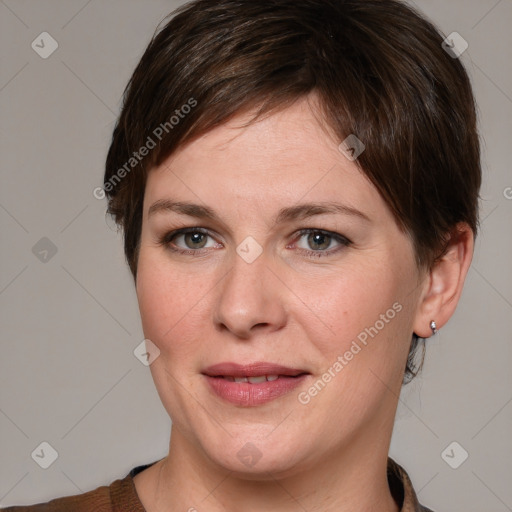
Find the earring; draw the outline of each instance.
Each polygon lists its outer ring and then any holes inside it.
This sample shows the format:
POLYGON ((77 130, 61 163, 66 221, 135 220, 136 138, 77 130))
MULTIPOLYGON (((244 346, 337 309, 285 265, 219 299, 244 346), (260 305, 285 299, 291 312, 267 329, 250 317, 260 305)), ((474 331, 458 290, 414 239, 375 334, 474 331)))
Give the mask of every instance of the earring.
POLYGON ((436 327, 436 323, 433 319, 430 323, 430 327, 433 335, 436 335, 438 331, 436 327))

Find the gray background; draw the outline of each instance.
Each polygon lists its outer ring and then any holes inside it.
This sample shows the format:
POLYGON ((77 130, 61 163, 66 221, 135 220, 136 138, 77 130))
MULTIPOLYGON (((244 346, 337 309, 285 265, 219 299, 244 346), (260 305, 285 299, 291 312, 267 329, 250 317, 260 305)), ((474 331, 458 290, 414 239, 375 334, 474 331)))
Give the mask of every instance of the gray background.
MULTIPOLYGON (((149 369, 134 357, 133 350, 143 339, 134 288, 122 253, 121 237, 105 217, 105 201, 94 199, 92 190, 101 185, 104 161, 123 89, 159 21, 181 2, 166 0, 74 0, 70 1, 2 0, 0 6, 1 26, 0 120, 2 184, 0 202, 2 245, 0 288, 2 332, 0 371, 0 506, 41 502, 59 496, 81 493, 125 476, 133 466, 157 460, 166 454, 170 422, 154 388, 149 369), (44 471, 30 456, 43 440, 51 444, 60 456, 44 471), (60 47, 44 60, 30 46, 42 31, 48 31, 60 47), (42 237, 48 237, 58 250, 42 262, 32 251, 42 237)), ((511 51, 512 0, 417 0, 416 5, 448 34, 457 30, 470 45, 461 58, 472 77, 479 109, 483 147, 482 229, 462 300, 452 321, 429 343, 424 374, 403 390, 390 454, 407 469, 423 503, 438 511, 497 512, 512 510, 512 384, 511 362, 512 274, 510 262, 512 247, 512 186, 511 160, 512 74, 506 55, 511 51), (453 470, 440 455, 455 440, 470 454, 467 461, 453 470)), ((461 457, 460 447, 455 449, 452 459, 461 457)))

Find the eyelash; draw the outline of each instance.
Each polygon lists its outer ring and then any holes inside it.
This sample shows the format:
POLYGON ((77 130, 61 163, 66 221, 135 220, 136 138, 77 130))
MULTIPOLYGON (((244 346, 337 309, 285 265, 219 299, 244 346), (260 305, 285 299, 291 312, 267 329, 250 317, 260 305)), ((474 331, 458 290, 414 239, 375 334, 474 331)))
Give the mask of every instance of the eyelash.
MULTIPOLYGON (((337 233, 332 232, 320 229, 310 228, 305 228, 297 232, 294 236, 294 241, 298 241, 303 235, 318 234, 327 236, 341 244, 337 248, 323 251, 321 250, 314 251, 300 248, 296 249, 301 254, 313 259, 330 256, 349 246, 353 243, 349 239, 337 233)), ((205 253, 201 249, 182 249, 171 245, 173 239, 180 235, 191 233, 200 233, 211 237, 210 232, 204 228, 197 227, 193 228, 181 228, 167 233, 158 239, 158 244, 167 248, 173 252, 185 255, 200 256, 205 253)), ((206 248, 207 251, 212 248, 206 248)))

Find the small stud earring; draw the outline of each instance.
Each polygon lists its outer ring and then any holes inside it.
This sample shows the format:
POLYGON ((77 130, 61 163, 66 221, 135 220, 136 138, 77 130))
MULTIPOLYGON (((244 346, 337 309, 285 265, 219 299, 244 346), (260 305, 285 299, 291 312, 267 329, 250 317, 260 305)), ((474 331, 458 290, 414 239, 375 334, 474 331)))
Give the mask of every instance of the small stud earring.
POLYGON ((436 325, 436 323, 433 319, 430 323, 430 327, 433 335, 436 335, 438 331, 436 325))

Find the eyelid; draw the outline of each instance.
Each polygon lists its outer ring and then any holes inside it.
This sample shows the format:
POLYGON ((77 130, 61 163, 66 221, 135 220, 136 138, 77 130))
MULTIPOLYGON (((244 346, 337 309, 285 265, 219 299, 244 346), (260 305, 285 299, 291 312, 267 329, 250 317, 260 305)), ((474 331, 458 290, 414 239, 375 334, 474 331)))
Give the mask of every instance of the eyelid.
POLYGON ((323 229, 317 228, 304 228, 296 232, 296 235, 302 236, 308 234, 315 233, 319 233, 331 237, 339 242, 344 244, 348 244, 353 243, 347 237, 339 233, 323 229))

